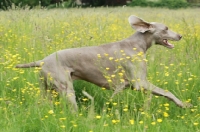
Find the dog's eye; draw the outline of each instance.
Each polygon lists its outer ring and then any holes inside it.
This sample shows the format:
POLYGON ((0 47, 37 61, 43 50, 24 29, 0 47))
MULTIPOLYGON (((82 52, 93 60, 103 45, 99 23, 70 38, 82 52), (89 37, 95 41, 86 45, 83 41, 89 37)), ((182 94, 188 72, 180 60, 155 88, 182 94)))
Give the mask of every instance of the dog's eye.
POLYGON ((168 27, 166 27, 165 30, 168 30, 168 27))

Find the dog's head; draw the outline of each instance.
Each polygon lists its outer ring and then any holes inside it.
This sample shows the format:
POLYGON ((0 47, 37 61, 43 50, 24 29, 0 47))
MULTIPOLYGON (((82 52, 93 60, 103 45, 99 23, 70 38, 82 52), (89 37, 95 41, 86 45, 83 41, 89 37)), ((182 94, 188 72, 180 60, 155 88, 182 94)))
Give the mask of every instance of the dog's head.
POLYGON ((162 45, 168 48, 174 48, 174 45, 168 42, 168 40, 177 41, 179 41, 182 37, 181 35, 172 31, 168 29, 168 27, 163 24, 155 22, 151 22, 151 23, 145 21, 140 18, 137 17, 133 15, 131 15, 128 19, 130 24, 132 27, 132 28, 141 33, 146 33, 151 34, 152 38, 156 45, 157 44, 162 45))

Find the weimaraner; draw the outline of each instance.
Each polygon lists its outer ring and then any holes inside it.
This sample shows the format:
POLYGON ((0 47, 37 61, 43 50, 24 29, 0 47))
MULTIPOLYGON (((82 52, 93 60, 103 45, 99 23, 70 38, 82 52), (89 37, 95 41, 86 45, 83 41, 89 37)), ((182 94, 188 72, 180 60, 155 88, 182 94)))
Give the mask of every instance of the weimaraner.
POLYGON ((133 35, 125 39, 120 41, 102 45, 98 46, 93 46, 87 47, 66 49, 58 51, 48 56, 41 60, 25 64, 18 64, 15 68, 20 68, 41 67, 41 74, 44 78, 46 88, 49 83, 55 87, 57 91, 65 94, 68 98, 75 110, 78 110, 77 106, 75 94, 73 87, 73 80, 81 79, 92 83, 98 86, 103 87, 107 89, 113 89, 114 91, 113 95, 114 95, 126 87, 130 87, 137 90, 142 90, 140 89, 148 90, 152 93, 158 95, 163 96, 171 100, 178 106, 183 108, 187 107, 191 104, 186 104, 181 101, 170 92, 162 89, 150 83, 146 78, 147 74, 146 58, 145 57, 146 51, 154 44, 162 45, 168 48, 174 48, 174 45, 169 43, 168 40, 175 41, 179 41, 182 37, 182 36, 168 29, 168 27, 160 23, 154 22, 149 23, 133 15, 131 15, 128 20, 133 29, 137 30, 133 35))

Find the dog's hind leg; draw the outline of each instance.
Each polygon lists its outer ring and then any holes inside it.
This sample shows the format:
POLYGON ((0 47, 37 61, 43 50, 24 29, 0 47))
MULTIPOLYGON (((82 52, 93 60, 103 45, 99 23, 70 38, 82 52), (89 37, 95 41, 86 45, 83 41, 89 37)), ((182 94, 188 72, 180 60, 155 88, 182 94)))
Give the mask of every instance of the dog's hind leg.
POLYGON ((111 99, 117 94, 122 91, 125 87, 125 82, 121 82, 120 84, 115 87, 117 88, 115 88, 113 93, 111 97, 111 99))
POLYGON ((75 92, 73 88, 73 83, 71 82, 66 83, 68 84, 64 84, 60 82, 56 81, 54 81, 55 86, 56 85, 58 92, 59 90, 60 95, 67 98, 67 100, 70 104, 72 108, 73 113, 74 112, 77 112, 78 108, 76 100, 75 92))
POLYGON ((52 83, 56 86, 56 90, 61 94, 59 95, 66 97, 68 102, 70 103, 73 110, 73 112, 77 112, 78 108, 76 100, 75 92, 73 86, 73 81, 72 79, 69 71, 59 71, 61 72, 57 72, 57 73, 52 75, 53 81, 52 79, 52 83))

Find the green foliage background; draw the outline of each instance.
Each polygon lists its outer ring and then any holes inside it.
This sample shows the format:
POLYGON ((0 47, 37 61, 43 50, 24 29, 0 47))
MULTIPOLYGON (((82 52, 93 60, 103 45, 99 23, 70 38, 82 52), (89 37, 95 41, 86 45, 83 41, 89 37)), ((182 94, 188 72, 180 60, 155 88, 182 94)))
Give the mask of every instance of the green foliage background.
MULTIPOLYGON (((75 7, 76 5, 76 0, 37 0, 1 0, 0 3, 0 9, 7 9, 11 8, 12 4, 13 4, 16 6, 22 7, 26 6, 30 6, 31 8, 36 6, 49 7, 47 8, 63 7, 61 8, 75 7)), ((200 6, 200 0, 154 0, 132 0, 126 4, 129 6, 137 6, 148 7, 146 6, 153 7, 164 7, 176 9, 177 8, 184 8, 190 6, 200 6)), ((89 1, 85 1, 85 3, 79 6, 87 7, 92 6, 92 7, 103 6, 107 6, 107 3, 109 3, 105 0, 87 0, 89 1)), ((115 4, 117 5, 113 4, 109 6, 122 6, 124 5, 115 4)))
POLYGON ((175 8, 173 9, 177 8, 181 8, 188 7, 189 5, 189 3, 185 0, 160 0, 156 1, 140 0, 132 0, 132 3, 131 1, 130 6, 138 6, 147 7, 145 6, 154 7, 160 7, 175 8))

